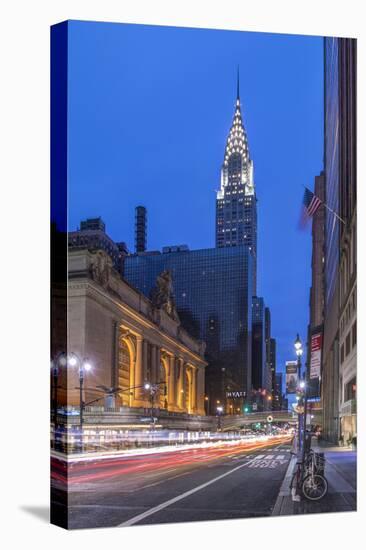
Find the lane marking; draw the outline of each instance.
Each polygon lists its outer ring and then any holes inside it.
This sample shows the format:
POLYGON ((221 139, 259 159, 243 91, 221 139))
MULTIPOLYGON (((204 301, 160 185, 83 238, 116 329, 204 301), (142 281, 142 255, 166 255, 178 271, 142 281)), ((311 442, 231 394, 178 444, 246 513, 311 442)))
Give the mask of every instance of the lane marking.
POLYGON ((276 460, 281 460, 285 459, 285 455, 277 455, 276 460))
POLYGON ((192 472, 194 470, 190 471, 175 475, 156 482, 133 489, 126 491, 126 492, 130 493, 134 493, 138 491, 143 490, 150 487, 158 485, 167 481, 181 477, 186 475, 192 472))
POLYGON ((257 455, 255 458, 255 460, 261 459, 267 455, 263 454, 259 454, 261 455, 257 455))
POLYGON ((271 455, 267 455, 266 458, 266 460, 273 460, 274 459, 274 455, 272 453, 271 455))
POLYGON ((244 463, 221 475, 197 487, 179 495, 152 508, 118 525, 118 527, 130 526, 135 524, 149 516, 154 514, 183 499, 201 490, 225 477, 242 468, 247 466, 252 463, 255 459, 252 460, 252 461, 244 463))

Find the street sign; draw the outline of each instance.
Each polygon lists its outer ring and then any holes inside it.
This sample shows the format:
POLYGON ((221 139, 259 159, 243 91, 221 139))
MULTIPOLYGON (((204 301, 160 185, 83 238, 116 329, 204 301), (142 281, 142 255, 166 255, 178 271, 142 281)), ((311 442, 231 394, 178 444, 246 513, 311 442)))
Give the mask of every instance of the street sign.
POLYGON ((273 418, 270 414, 268 417, 267 415, 267 422, 269 423, 273 422, 273 418))
POLYGON ((257 411, 257 403, 253 403, 252 405, 252 409, 253 411, 257 411))

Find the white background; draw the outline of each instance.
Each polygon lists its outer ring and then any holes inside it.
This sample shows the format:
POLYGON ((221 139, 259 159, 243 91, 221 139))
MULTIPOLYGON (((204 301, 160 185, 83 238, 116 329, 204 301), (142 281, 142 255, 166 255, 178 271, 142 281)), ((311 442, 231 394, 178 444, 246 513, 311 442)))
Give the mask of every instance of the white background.
MULTIPOLYGON (((0 357, 1 419, 0 519, 3 548, 35 547, 40 548, 125 548, 130 545, 134 548, 255 548, 302 548, 327 546, 335 548, 360 547, 365 508, 365 460, 363 396, 365 385, 364 367, 365 347, 364 290, 360 288, 358 303, 358 339, 359 465, 359 513, 254 519, 118 529, 104 529, 67 532, 47 523, 49 492, 48 384, 49 346, 49 25, 67 19, 97 20, 309 34, 351 36, 358 38, 359 98, 365 98, 365 31, 362 27, 362 1, 295 0, 185 1, 137 0, 127 2, 110 0, 18 1, 2 2, 0 83, 1 187, 1 353, 0 357)), ((362 153, 365 149, 363 104, 359 102, 359 142, 358 203, 359 221, 358 280, 365 286, 365 205, 365 164, 362 153)))

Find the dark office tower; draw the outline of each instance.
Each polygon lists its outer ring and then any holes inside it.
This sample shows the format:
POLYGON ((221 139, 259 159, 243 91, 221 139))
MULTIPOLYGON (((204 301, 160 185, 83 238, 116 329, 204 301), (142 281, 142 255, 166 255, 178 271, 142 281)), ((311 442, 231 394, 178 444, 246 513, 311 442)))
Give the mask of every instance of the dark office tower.
POLYGON ((263 298, 259 297, 253 296, 252 301, 252 380, 253 388, 257 390, 260 389, 265 388, 266 356, 265 333, 265 328, 264 303, 263 298))
POLYGON ((206 345, 206 357, 208 364, 206 371, 206 393, 209 397, 209 408, 212 413, 216 413, 217 401, 222 405, 230 407, 226 400, 227 394, 232 391, 241 392, 239 399, 235 403, 235 408, 240 408, 251 389, 252 300, 252 257, 246 245, 229 248, 216 248, 190 251, 186 245, 163 248, 163 252, 149 252, 127 256, 125 260, 124 278, 133 286, 149 297, 159 274, 165 270, 171 271, 176 306, 181 323, 189 334, 204 341, 206 345))
POLYGON ((135 249, 136 253, 145 252, 147 245, 147 212, 145 206, 137 206, 135 210, 135 249))
POLYGON ((282 410, 282 373, 279 373, 275 375, 273 387, 274 387, 273 396, 273 410, 282 410))
POLYGON ((270 391, 272 391, 272 374, 270 362, 271 360, 270 354, 271 334, 271 315, 269 307, 265 307, 264 315, 265 317, 265 349, 266 371, 266 377, 271 379, 267 381, 270 391))
POLYGON ((276 339, 272 338, 270 338, 269 363, 269 369, 271 374, 272 388, 272 395, 274 392, 274 387, 276 375, 276 339))
POLYGON ((238 76, 236 105, 232 125, 227 140, 221 174, 221 184, 220 189, 217 193, 216 206, 216 247, 230 247, 244 244, 248 245, 253 257, 253 293, 256 294, 256 279, 257 231, 257 220, 256 199, 253 175, 253 162, 250 157, 247 136, 242 117, 239 92, 239 73, 238 76))

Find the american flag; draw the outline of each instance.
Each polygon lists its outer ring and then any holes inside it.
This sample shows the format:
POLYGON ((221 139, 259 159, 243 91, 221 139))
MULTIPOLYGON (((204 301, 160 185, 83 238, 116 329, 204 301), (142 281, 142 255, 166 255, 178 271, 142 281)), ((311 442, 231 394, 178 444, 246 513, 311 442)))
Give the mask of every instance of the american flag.
POLYGON ((323 204, 321 200, 311 191, 307 188, 305 187, 304 197, 303 200, 303 204, 305 208, 306 214, 310 217, 314 216, 314 215, 322 204, 323 204))

